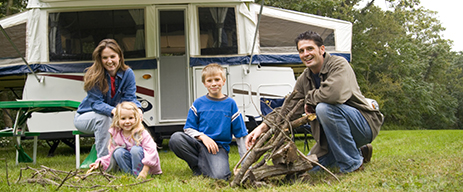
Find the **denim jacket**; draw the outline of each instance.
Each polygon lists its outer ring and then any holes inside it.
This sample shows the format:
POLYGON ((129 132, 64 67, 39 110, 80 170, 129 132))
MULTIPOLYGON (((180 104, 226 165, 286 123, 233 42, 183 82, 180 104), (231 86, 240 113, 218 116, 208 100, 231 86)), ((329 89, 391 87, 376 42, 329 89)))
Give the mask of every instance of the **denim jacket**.
POLYGON ((87 92, 87 96, 83 100, 79 106, 77 112, 81 114, 91 111, 108 116, 112 116, 111 112, 114 107, 118 104, 124 101, 129 101, 134 102, 141 109, 141 105, 136 96, 136 87, 135 76, 131 68, 124 71, 120 70, 117 72, 115 80, 116 92, 113 98, 111 98, 111 83, 110 76, 107 72, 106 74, 109 90, 106 94, 102 93, 97 86, 95 86, 87 92))

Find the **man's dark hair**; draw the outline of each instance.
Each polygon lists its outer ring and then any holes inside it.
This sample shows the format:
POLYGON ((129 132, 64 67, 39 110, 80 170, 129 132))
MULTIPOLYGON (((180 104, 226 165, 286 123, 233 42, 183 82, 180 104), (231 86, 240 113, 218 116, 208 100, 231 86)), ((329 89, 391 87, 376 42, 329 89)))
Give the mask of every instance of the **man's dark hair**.
POLYGON ((295 40, 296 45, 296 49, 298 46, 298 42, 302 40, 310 40, 314 41, 315 44, 319 47, 321 47, 323 44, 323 40, 319 34, 313 31, 309 31, 311 30, 304 32, 300 34, 299 35, 295 40))

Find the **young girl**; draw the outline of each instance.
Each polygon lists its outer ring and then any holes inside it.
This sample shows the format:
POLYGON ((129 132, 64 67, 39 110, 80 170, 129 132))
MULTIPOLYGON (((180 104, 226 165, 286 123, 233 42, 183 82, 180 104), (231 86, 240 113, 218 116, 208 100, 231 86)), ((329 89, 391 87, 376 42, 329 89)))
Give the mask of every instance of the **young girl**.
POLYGON ((150 134, 144 127, 141 120, 142 116, 137 106, 131 102, 122 102, 116 106, 115 114, 109 132, 111 136, 108 148, 109 150, 109 154, 97 159, 95 163, 91 164, 88 173, 98 168, 101 164, 106 171, 115 171, 120 169, 126 173, 132 174, 138 178, 146 178, 147 174, 161 174, 162 172, 160 165, 160 161, 155 143, 150 134))

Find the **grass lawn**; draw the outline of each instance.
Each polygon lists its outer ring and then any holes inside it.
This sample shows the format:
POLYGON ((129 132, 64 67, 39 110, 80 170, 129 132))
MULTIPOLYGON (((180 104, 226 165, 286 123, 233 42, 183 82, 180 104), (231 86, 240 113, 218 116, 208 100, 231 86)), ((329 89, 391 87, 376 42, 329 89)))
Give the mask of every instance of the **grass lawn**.
MULTIPOLYGON (((106 188, 102 187, 89 189, 79 189, 63 186, 58 191, 199 191, 463 191, 463 130, 415 130, 413 131, 382 131, 372 144, 374 151, 372 161, 365 165, 364 171, 347 174, 340 177, 340 183, 324 172, 310 173, 311 179, 307 182, 288 183, 272 181, 268 186, 255 189, 231 188, 228 182, 193 176, 186 163, 175 156, 167 147, 168 140, 164 141, 163 149, 159 151, 163 171, 162 175, 154 176, 152 180, 145 183, 132 186, 127 186, 141 181, 123 174, 115 174, 118 178, 109 183, 103 176, 96 176, 80 182, 77 178, 71 178, 65 182, 81 186, 106 185, 119 185, 119 187, 106 188)), ((37 165, 27 164, 14 165, 15 149, 9 145, 0 149, 0 158, 6 158, 8 165, 8 179, 10 186, 7 182, 5 160, 0 160, 0 191, 15 191, 19 192, 34 191, 55 191, 58 186, 25 183, 26 180, 32 178, 33 170, 22 170, 22 183, 15 183, 19 177, 21 168, 28 166, 38 169, 42 169, 41 165, 54 169, 68 172, 75 169, 75 159, 74 150, 67 146, 63 145, 58 148, 54 157, 47 157, 48 147, 44 142, 40 142, 37 165)), ((230 155, 231 169, 239 161, 239 157, 236 146, 233 146, 230 155)), ((27 153, 32 156, 31 142, 23 142, 27 153)), ((303 153, 303 138, 298 136, 296 143, 303 153)), ((84 146, 82 150, 87 153, 91 146, 84 146)), ((309 146, 313 146, 313 140, 309 140, 309 146)), ((87 156, 83 153, 82 160, 87 156)), ((66 174, 59 176, 64 179, 66 174)))

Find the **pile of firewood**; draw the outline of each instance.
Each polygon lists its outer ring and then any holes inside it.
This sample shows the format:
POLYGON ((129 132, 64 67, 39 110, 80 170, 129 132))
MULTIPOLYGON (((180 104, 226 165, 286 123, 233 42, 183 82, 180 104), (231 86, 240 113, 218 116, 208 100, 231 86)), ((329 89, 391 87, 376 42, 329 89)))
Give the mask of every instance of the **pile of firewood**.
POLYGON ((288 120, 299 107, 303 107, 304 103, 303 99, 300 100, 293 109, 287 110, 288 101, 294 97, 295 93, 294 91, 291 95, 287 96, 282 106, 280 111, 288 111, 286 115, 282 115, 278 113, 276 118, 272 119, 265 119, 271 123, 268 125, 269 129, 265 132, 261 134, 256 143, 250 148, 246 154, 234 168, 234 172, 235 176, 231 184, 232 187, 239 186, 259 186, 266 183, 264 182, 272 177, 284 175, 295 175, 304 173, 313 168, 314 165, 319 165, 317 162, 317 157, 314 155, 307 156, 297 149, 296 145, 289 136, 292 129, 300 126, 312 121, 316 118, 316 114, 312 114, 304 116, 291 122, 288 120), (240 164, 242 168, 238 168, 240 164))

